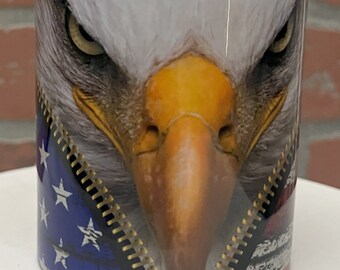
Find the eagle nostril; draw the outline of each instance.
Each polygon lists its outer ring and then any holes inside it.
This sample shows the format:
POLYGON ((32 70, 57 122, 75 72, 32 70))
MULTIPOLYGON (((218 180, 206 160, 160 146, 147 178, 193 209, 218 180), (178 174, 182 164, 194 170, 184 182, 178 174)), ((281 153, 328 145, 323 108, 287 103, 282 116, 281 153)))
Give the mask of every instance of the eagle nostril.
POLYGON ((146 131, 146 135, 154 138, 157 138, 158 141, 159 135, 159 131, 158 127, 154 125, 151 125, 147 127, 146 131))
POLYGON ((232 126, 230 125, 225 125, 227 126, 223 126, 219 131, 219 140, 222 140, 224 137, 229 136, 232 134, 232 126))
POLYGON ((228 153, 234 152, 235 148, 235 136, 233 136, 233 126, 231 125, 224 125, 219 131, 218 135, 219 143, 223 150, 224 151, 228 153))
POLYGON ((147 126, 136 148, 135 149, 135 153, 138 154, 142 154, 148 152, 154 151, 154 150, 158 149, 159 145, 160 137, 160 133, 158 127, 154 125, 151 125, 147 126))

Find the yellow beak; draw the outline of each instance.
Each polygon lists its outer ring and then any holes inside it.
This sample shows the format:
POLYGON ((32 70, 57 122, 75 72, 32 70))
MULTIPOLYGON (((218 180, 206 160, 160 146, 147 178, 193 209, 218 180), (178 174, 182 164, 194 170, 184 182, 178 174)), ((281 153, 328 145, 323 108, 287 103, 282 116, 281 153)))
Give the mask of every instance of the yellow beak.
POLYGON ((138 192, 142 206, 155 233, 159 246, 163 250, 166 269, 186 270, 191 269, 205 269, 206 261, 217 230, 226 216, 233 191, 238 167, 236 143, 232 122, 234 98, 234 91, 228 78, 211 62, 199 56, 188 55, 171 63, 162 69, 149 80, 146 91, 146 106, 150 122, 145 132, 134 148, 133 170, 138 192))
POLYGON ((247 149, 241 149, 237 142, 233 115, 235 111, 235 94, 229 78, 213 63, 200 55, 185 55, 164 67, 151 77, 145 87, 145 108, 147 120, 140 137, 132 143, 126 143, 117 135, 115 127, 103 108, 76 86, 72 89, 76 104, 98 128, 102 130, 125 159, 134 176, 141 205, 153 230, 157 242, 162 251, 166 270, 204 270, 209 253, 217 232, 227 215, 236 180, 236 176, 242 164, 263 133, 280 111, 286 99, 287 91, 282 91, 270 101, 266 107, 258 111, 254 117, 254 124, 257 128, 247 149))

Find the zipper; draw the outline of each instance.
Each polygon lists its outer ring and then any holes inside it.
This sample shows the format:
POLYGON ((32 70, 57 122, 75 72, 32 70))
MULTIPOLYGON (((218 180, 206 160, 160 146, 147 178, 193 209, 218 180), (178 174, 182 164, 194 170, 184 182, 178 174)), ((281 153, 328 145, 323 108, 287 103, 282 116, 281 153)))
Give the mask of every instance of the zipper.
POLYGON ((295 152, 298 139, 298 126, 295 125, 289 138, 284 150, 281 153, 281 155, 263 187, 262 191, 258 193, 257 197, 253 202, 251 207, 247 211, 246 216, 242 219, 241 224, 237 227, 235 232, 226 246, 220 257, 220 259, 215 265, 215 269, 231 270, 235 270, 235 268, 229 264, 236 266, 240 261, 235 257, 242 256, 244 247, 247 247, 254 235, 249 231, 255 231, 257 228, 256 223, 260 222, 263 218, 262 215, 265 214, 271 203, 271 199, 277 194, 272 190, 276 190, 283 184, 281 175, 286 172, 286 168, 294 162, 293 156, 295 152))
POLYGON ((128 221, 126 216, 119 205, 106 187, 101 179, 96 177, 96 173, 92 167, 88 164, 83 155, 79 153, 78 149, 61 122, 58 116, 55 116, 48 100, 42 90, 38 85, 36 93, 39 104, 53 136, 61 147, 62 152, 65 152, 66 158, 70 163, 71 168, 75 173, 81 179, 79 183, 82 187, 89 195, 92 201, 96 204, 96 208, 101 212, 101 216, 106 220, 106 225, 112 228, 111 232, 114 238, 120 244, 124 244, 121 251, 128 253, 127 258, 131 263, 131 269, 141 268, 147 270, 157 270, 153 260, 139 235, 134 229, 132 224, 128 221))
MULTIPOLYGON (((70 161, 71 168, 75 170, 76 176, 82 176, 80 184, 96 204, 96 208, 100 211, 102 216, 106 221, 107 226, 112 228, 112 234, 118 243, 128 242, 122 248, 122 252, 128 252, 127 259, 130 261, 138 259, 140 261, 131 263, 131 269, 143 268, 146 270, 158 270, 154 262, 138 233, 133 229, 133 225, 130 223, 118 204, 105 186, 101 179, 97 177, 94 170, 87 162, 82 154, 78 152, 78 148, 68 134, 58 116, 53 115, 53 111, 43 91, 38 86, 37 91, 38 101, 49 127, 61 148, 62 152, 66 152, 66 159, 70 161)), ((289 164, 293 159, 288 157, 293 155, 297 144, 298 136, 298 129, 297 124, 293 129, 288 141, 277 162, 262 189, 259 193, 239 225, 221 255, 219 260, 215 265, 215 269, 232 270, 236 269, 229 264, 237 265, 239 260, 234 257, 243 255, 243 250, 251 240, 254 235, 248 231, 255 231, 258 227, 254 224, 262 220, 262 216, 271 202, 268 198, 273 198, 276 194, 272 191, 279 187, 282 179, 281 175, 289 164)))

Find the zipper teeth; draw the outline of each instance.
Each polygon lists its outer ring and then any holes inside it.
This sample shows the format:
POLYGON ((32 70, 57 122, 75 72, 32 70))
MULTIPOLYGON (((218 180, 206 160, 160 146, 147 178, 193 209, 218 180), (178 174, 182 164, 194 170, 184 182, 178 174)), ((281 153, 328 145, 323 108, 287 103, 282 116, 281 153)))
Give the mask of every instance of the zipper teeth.
POLYGON ((79 167, 76 172, 77 176, 85 172, 86 175, 80 181, 83 186, 87 183, 85 190, 96 204, 97 209, 101 211, 103 219, 113 214, 114 217, 106 221, 107 226, 112 226, 117 223, 119 225, 111 230, 113 237, 120 233, 124 234, 117 239, 118 244, 128 240, 130 243, 122 247, 122 251, 125 252, 129 251, 127 258, 130 261, 139 257, 140 262, 135 263, 131 263, 132 269, 143 267, 147 270, 157 270, 153 260, 149 255, 148 251, 143 242, 134 229, 131 223, 127 221, 126 215, 122 212, 120 207, 103 183, 101 179, 96 177, 96 173, 85 160, 83 155, 79 153, 77 147, 69 136, 58 116, 53 115, 53 111, 43 91, 38 86, 37 91, 37 95, 40 106, 48 124, 51 120, 49 127, 52 132, 53 130, 53 135, 57 140, 58 145, 62 146, 61 150, 64 152, 68 149, 71 151, 66 155, 67 160, 71 160, 71 156, 75 158, 70 165, 72 169, 77 166, 79 167), (95 200, 101 199, 99 203, 95 200), (89 193, 95 191, 93 195, 89 193), (101 210, 105 206, 106 210, 101 210))
POLYGON ((237 264, 239 260, 233 257, 236 255, 242 255, 243 251, 239 248, 248 246, 247 242, 251 239, 253 235, 247 231, 251 229, 255 230, 256 228, 255 221, 259 221, 263 220, 260 213, 265 213, 266 209, 262 205, 269 205, 270 201, 266 198, 269 196, 274 197, 275 193, 271 190, 274 186, 276 189, 279 185, 278 184, 282 179, 280 173, 285 170, 285 165, 290 165, 287 157, 291 154, 290 150, 295 148, 297 137, 298 128, 294 127, 291 135, 289 138, 289 140, 281 154, 279 159, 276 165, 267 179, 267 183, 264 184, 262 191, 259 192, 257 198, 253 201, 252 206, 248 209, 246 217, 243 218, 241 224, 236 228, 236 232, 232 237, 230 241, 226 246, 225 251, 221 254, 220 259, 215 265, 215 269, 234 270, 234 268, 229 266, 229 263, 237 264))

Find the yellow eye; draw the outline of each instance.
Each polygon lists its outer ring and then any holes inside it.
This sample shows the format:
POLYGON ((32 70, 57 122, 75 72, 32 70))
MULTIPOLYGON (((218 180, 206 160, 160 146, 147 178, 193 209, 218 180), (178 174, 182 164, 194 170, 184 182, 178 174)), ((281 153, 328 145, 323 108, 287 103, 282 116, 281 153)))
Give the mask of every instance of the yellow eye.
POLYGON ((100 55, 104 53, 104 50, 100 44, 93 39, 77 21, 75 17, 71 14, 69 14, 67 22, 67 26, 69 35, 72 41, 76 47, 84 53, 91 56, 96 56, 100 55))
POLYGON ((285 25, 281 30, 276 37, 274 41, 270 47, 270 51, 274 53, 280 53, 284 51, 288 46, 292 38, 293 31, 294 25, 294 16, 291 16, 285 25))

